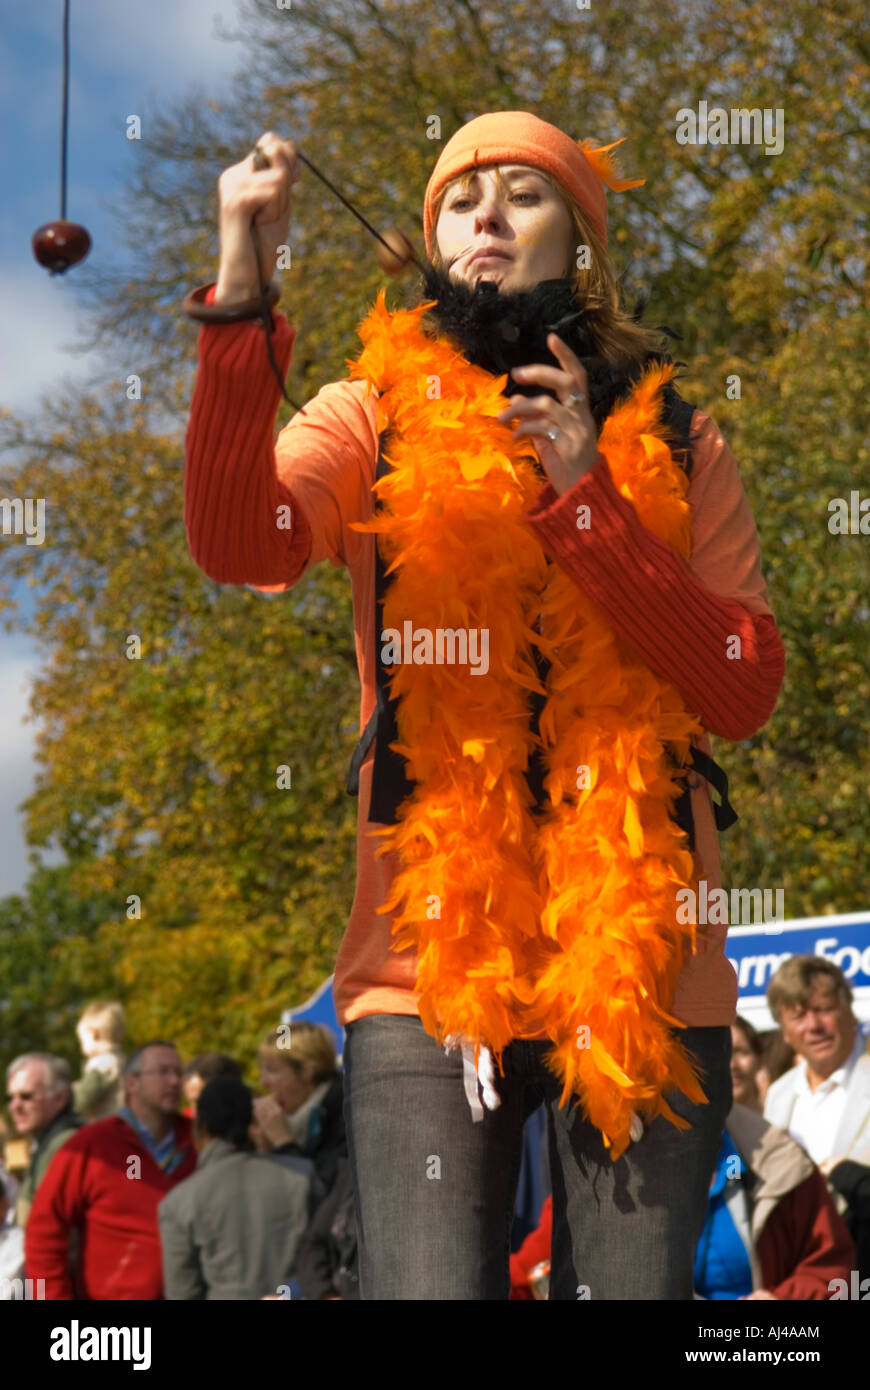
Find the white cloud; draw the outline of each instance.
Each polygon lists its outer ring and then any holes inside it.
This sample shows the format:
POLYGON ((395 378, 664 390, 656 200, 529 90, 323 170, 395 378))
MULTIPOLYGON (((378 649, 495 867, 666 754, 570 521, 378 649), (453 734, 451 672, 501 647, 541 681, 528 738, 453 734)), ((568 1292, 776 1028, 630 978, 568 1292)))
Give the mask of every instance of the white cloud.
MULTIPOLYGON (((57 217, 57 155, 60 127, 61 5, 30 5, 16 28, 0 34, 0 125, 3 129, 4 203, 0 220, 0 405, 24 417, 38 411, 41 399, 116 373, 118 364, 106 352, 73 352, 83 335, 75 289, 65 276, 52 277, 33 259, 29 239, 37 225, 57 217)), ((226 33, 240 28, 240 0, 85 0, 72 7, 70 33, 69 217, 86 224, 95 238, 103 233, 95 208, 104 164, 126 153, 122 117, 133 109, 141 114, 150 98, 179 99, 194 82, 219 94, 219 89, 244 62, 245 46, 218 38, 216 25, 226 33)), ((20 722, 28 707, 29 677, 38 665, 32 646, 4 635, 0 641, 0 896, 19 890, 29 873, 17 805, 29 795, 34 785, 34 725, 20 722)))
POLYGON ((239 0, 91 0, 80 8, 75 24, 75 36, 71 36, 71 67, 74 60, 76 42, 87 55, 89 63, 97 67, 108 64, 116 71, 142 81, 150 89, 165 88, 196 80, 207 82, 233 72, 242 60, 243 46, 216 37, 216 23, 226 32, 238 29, 239 0))
MULTIPOLYGON (((97 0, 89 0, 71 10, 68 147, 70 196, 87 178, 87 164, 97 145, 118 147, 127 113, 152 111, 161 100, 176 102, 196 83, 220 96, 220 89, 244 61, 245 45, 216 37, 216 23, 227 33, 239 28, 237 0, 97 0)), ((25 28, 13 38, 0 36, 0 126, 4 131, 2 163, 13 171, 23 150, 27 150, 28 176, 22 181, 13 173, 17 204, 31 192, 34 173, 39 180, 52 169, 48 217, 57 216, 57 168, 61 114, 61 6, 30 6, 25 28)))
POLYGON ((18 415, 35 410, 41 397, 50 395, 62 383, 84 383, 100 366, 100 355, 96 353, 71 353, 71 349, 81 335, 72 296, 64 292, 63 276, 52 277, 31 258, 32 265, 18 270, 10 269, 0 274, 0 301, 3 305, 4 326, 0 340, 0 405, 18 415))
MULTIPOLYGON (((0 405, 20 415, 38 409, 40 397, 61 385, 81 386, 112 371, 112 362, 104 354, 72 352, 81 335, 74 294, 67 276, 52 277, 33 259, 29 239, 38 224, 52 220, 58 214, 56 169, 60 94, 60 8, 35 6, 27 13, 36 60, 23 64, 8 37, 0 43, 0 112, 7 123, 26 133, 31 167, 23 176, 17 163, 20 150, 13 133, 4 153, 10 167, 5 180, 14 192, 0 215, 0 301, 4 310, 0 333, 0 405)), ((161 96, 175 101, 195 81, 215 90, 243 61, 243 46, 216 38, 216 22, 227 32, 239 28, 239 0, 90 0, 73 8, 71 26, 70 151, 68 217, 86 224, 105 255, 105 216, 96 212, 101 191, 88 183, 95 176, 105 197, 105 163, 114 160, 119 169, 129 151, 123 136, 123 116, 128 109, 143 113, 161 96)), ((110 188, 119 176, 116 167, 110 177, 110 188)))
POLYGON ((36 724, 22 722, 28 709, 30 681, 36 666, 36 653, 21 643, 16 643, 7 651, 5 638, 3 659, 0 663, 0 897, 19 891, 30 873, 18 806, 32 791, 35 778, 33 751, 36 724))
MULTIPOLYGON (((2 715, 0 722, 0 759, 5 767, 9 757, 17 757, 22 749, 22 731, 18 726, 28 710, 30 684, 37 670, 38 658, 35 649, 21 639, 5 638, 4 643, 4 654, 0 666, 0 708, 2 715)), ((25 739, 32 741, 32 725, 24 725, 25 739)), ((25 757, 30 758, 29 743, 24 750, 25 757)))

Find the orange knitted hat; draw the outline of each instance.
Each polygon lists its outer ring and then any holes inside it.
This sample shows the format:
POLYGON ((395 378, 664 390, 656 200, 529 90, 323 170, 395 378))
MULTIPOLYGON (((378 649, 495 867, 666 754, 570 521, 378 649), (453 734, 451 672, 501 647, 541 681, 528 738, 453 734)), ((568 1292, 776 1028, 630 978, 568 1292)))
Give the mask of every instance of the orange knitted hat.
POLYGON ((424 232, 427 251, 431 259, 435 244, 433 209, 435 197, 448 182, 470 169, 485 165, 508 163, 525 164, 547 171, 577 199, 606 247, 607 241, 607 220, 604 184, 615 192, 643 185, 645 181, 620 179, 615 159, 609 152, 624 140, 596 148, 591 140, 576 142, 556 127, 527 112, 512 111, 488 113, 472 119, 453 135, 442 150, 428 183, 424 201, 424 232))

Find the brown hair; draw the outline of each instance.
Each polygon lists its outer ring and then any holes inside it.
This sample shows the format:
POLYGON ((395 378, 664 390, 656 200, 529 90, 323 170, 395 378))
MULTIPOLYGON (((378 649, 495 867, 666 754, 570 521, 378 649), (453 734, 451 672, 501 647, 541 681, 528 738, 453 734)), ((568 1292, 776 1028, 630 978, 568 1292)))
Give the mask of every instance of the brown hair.
POLYGON ((738 1015, 735 1018, 732 1026, 740 1030, 744 1035, 751 1050, 756 1057, 760 1059, 763 1054, 763 1045, 761 1037, 757 1030, 746 1020, 738 1015))
POLYGON ((209 1051, 197 1054, 184 1068, 184 1077, 189 1078, 197 1074, 206 1083, 217 1077, 231 1077, 241 1079, 242 1073, 240 1065, 228 1055, 209 1051))
POLYGON ((770 1086, 795 1065, 796 1055, 794 1049, 787 1044, 778 1028, 765 1034, 762 1039, 762 1066, 767 1075, 770 1086))
POLYGON ((313 1082, 317 1084, 336 1076, 338 1071, 335 1046, 330 1031, 304 1020, 283 1025, 270 1032, 260 1049, 260 1053, 279 1058, 289 1066, 299 1069, 304 1065, 308 1064, 313 1082))
MULTIPOLYGON (((591 263, 589 268, 568 267, 565 275, 573 273, 577 295, 587 311, 590 327, 601 355, 607 362, 644 361, 650 351, 663 351, 663 341, 660 331, 644 327, 626 314, 622 306, 615 273, 604 244, 587 219, 581 206, 559 182, 545 170, 535 169, 551 185, 571 214, 578 245, 589 246, 591 263)), ((467 190, 476 172, 473 168, 458 176, 440 190, 433 203, 433 224, 436 228, 444 198, 455 188, 467 190)), ((436 269, 445 269, 436 238, 431 259, 436 269)), ((497 166, 493 171, 500 192, 508 187, 497 166)))
POLYGON ((781 965, 771 978, 767 991, 767 1001, 770 1012, 779 1025, 783 1007, 805 1006, 813 989, 815 977, 822 975, 833 981, 840 1004, 852 1004, 852 991, 843 973, 837 965, 823 957, 812 955, 792 956, 781 965))

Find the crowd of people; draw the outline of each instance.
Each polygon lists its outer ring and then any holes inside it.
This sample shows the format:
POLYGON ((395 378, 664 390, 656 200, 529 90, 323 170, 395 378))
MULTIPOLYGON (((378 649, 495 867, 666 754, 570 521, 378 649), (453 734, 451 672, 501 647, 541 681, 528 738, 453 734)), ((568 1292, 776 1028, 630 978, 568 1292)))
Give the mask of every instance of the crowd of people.
MULTIPOLYGON (((20 1055, 7 1068, 7 1104, 13 1130, 28 1146, 20 1177, 0 1167, 0 1285, 6 1298, 21 1297, 28 1279, 32 1296, 53 1299, 352 1299, 360 1296, 353 1191, 343 1117, 342 1078, 330 1030, 304 1022, 278 1026, 263 1042, 258 1053, 260 1096, 244 1084, 242 1063, 221 1053, 202 1052, 185 1063, 171 1041, 151 1040, 125 1055, 123 1009, 116 1002, 89 1005, 77 1027, 85 1065, 76 1081, 65 1058, 39 1053, 20 1055)), ((870 1276, 870 1049, 853 1012, 850 986, 835 963, 804 955, 784 962, 770 982, 767 1002, 778 1027, 763 1037, 740 1016, 732 1024, 732 1102, 711 1180, 707 1216, 695 1260, 695 1297, 702 1299, 824 1300, 870 1276)), ((511 1257, 512 1298, 546 1297, 553 1201, 546 1198, 539 1225, 511 1257)))
POLYGON ((261 1096, 244 1084, 242 1063, 224 1054, 203 1051, 185 1063, 172 1041, 154 1039, 123 1053, 124 1012, 118 1003, 93 1003, 77 1027, 85 1064, 76 1082, 65 1059, 45 1053, 22 1054, 7 1067, 7 1105, 14 1132, 27 1143, 25 1166, 18 1179, 5 1164, 0 1173, 0 1287, 7 1298, 225 1300, 267 1298, 342 1299, 358 1297, 352 1187, 349 1180, 340 1070, 331 1031, 303 1021, 277 1027, 262 1043, 258 1056, 261 1096))
MULTIPOLYGON (((852 1295, 854 1270, 860 1283, 870 1277, 870 1047, 853 1012, 851 987, 837 965, 817 956, 794 956, 782 964, 772 978, 767 992, 768 1008, 778 1026, 763 1036, 739 1015, 732 1026, 731 1076, 733 1097, 711 1181, 706 1219, 696 1252, 694 1280, 696 1299, 821 1300, 852 1295)), ((539 1226, 511 1258, 512 1298, 544 1297, 552 1232, 552 1202, 546 1199, 539 1226)))

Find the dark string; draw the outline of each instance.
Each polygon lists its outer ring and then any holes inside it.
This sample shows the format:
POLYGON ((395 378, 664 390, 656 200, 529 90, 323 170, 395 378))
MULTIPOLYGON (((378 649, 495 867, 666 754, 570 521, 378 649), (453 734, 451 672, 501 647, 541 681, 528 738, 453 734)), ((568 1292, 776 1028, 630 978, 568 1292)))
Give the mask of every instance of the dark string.
POLYGON ((69 0, 64 0, 63 28, 62 33, 62 110, 61 155, 60 220, 66 220, 67 156, 68 96, 69 62, 69 0))
MULTIPOLYGON (((385 239, 335 186, 326 176, 322 174, 302 152, 297 149, 295 154, 341 201, 377 240, 383 244, 391 254, 395 255, 394 249, 385 239)), ((410 258, 422 273, 424 268, 411 251, 410 258)))
MULTIPOLYGON (((272 370, 279 384, 283 397, 298 411, 303 410, 287 393, 282 375, 275 359, 272 338, 271 312, 266 297, 268 282, 264 276, 259 239, 253 221, 251 231, 258 271, 258 282, 268 358, 272 370)), ((377 240, 381 242, 392 255, 396 254, 394 249, 354 206, 316 166, 297 148, 296 155, 330 190, 352 213, 377 240)), ((270 167, 268 159, 258 145, 253 150, 254 168, 258 170, 270 167)), ((409 256, 422 272, 423 268, 412 251, 409 256)))
POLYGON ((268 282, 263 269, 260 244, 255 224, 251 222, 251 235, 257 264, 261 314, 265 333, 267 354, 271 369, 278 383, 284 398, 297 411, 301 411, 302 407, 290 397, 285 387, 283 376, 276 361, 272 337, 272 327, 271 310, 267 297, 268 282))

